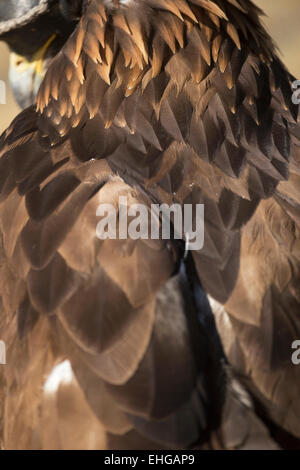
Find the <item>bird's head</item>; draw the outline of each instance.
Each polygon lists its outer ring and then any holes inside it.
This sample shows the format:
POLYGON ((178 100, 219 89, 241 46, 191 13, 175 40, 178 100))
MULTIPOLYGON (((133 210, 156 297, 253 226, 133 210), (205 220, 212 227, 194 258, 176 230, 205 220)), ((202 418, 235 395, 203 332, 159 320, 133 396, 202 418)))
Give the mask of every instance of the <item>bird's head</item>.
POLYGON ((8 44, 10 51, 9 82, 16 99, 22 109, 34 103, 40 85, 52 59, 59 51, 74 29, 81 14, 83 0, 0 0, 0 39, 8 44))

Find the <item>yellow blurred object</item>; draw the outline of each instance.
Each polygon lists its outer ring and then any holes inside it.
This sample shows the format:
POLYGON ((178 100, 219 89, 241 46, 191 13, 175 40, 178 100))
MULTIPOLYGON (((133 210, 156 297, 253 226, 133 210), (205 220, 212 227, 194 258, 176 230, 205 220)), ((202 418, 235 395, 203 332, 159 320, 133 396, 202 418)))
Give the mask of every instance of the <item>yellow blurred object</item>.
POLYGON ((300 78, 300 56, 299 52, 300 42, 300 0, 253 0, 257 5, 264 10, 266 17, 262 19, 264 24, 273 38, 278 47, 280 56, 290 71, 296 78, 300 78))

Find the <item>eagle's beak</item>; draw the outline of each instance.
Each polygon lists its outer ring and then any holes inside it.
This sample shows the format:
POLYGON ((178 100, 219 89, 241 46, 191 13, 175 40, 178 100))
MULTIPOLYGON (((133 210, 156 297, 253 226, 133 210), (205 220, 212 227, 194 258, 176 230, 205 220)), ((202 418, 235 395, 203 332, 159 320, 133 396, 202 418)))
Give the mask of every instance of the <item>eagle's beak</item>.
POLYGON ((9 80, 15 97, 17 102, 21 108, 25 108, 34 102, 40 85, 43 79, 49 65, 51 59, 47 57, 47 52, 56 37, 56 34, 52 34, 44 45, 33 54, 29 56, 23 56, 13 52, 10 55, 9 80))
POLYGON ((0 0, 0 40, 6 42, 11 52, 10 60, 9 79, 12 90, 19 105, 24 108, 34 103, 37 92, 47 69, 52 59, 60 50, 65 42, 73 31, 79 19, 83 0, 25 0, 0 0))

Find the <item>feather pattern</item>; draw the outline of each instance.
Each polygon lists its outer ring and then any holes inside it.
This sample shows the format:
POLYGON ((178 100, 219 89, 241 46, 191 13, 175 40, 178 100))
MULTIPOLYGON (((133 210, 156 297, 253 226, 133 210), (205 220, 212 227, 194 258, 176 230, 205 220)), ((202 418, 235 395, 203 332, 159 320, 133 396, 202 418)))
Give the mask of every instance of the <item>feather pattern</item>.
MULTIPOLYGON (((300 337, 299 312, 299 228, 300 220, 298 107, 291 102, 291 77, 277 56, 272 41, 260 23, 260 10, 249 0, 135 0, 117 5, 107 1, 90 0, 77 27, 50 67, 38 95, 37 106, 23 111, 0 137, 1 333, 9 346, 11 366, 2 371, 7 394, 2 411, 6 417, 13 405, 18 412, 14 421, 15 429, 30 429, 25 447, 68 447, 68 443, 54 441, 53 430, 39 432, 39 406, 54 410, 58 427, 63 421, 63 405, 70 395, 90 411, 91 432, 107 431, 107 446, 132 446, 132 440, 143 440, 141 445, 168 448, 277 448, 264 424, 255 414, 252 398, 264 408, 263 417, 300 439, 299 369, 290 364, 291 343, 300 337), (205 204, 205 242, 202 250, 191 253, 183 275, 183 240, 99 240, 96 235, 97 207, 102 202, 116 205, 120 194, 149 207, 153 203, 205 204), (51 398, 37 392, 29 416, 21 416, 33 386, 40 391, 42 377, 50 375, 57 362, 69 358, 74 375, 68 386, 64 383, 51 398), (225 367, 213 316, 230 366, 225 367), (206 301, 204 290, 211 298, 211 308, 206 301), (53 349, 43 347, 47 340, 53 349)), ((9 423, 4 419, 3 439, 5 447, 16 447, 9 423)))

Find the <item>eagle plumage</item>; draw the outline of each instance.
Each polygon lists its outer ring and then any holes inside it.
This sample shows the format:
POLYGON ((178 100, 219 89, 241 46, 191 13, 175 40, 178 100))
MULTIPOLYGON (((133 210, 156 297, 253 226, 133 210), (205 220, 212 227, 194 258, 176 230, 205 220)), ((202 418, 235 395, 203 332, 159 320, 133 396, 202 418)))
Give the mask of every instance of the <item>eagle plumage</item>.
POLYGON ((300 368, 291 363, 292 343, 300 338, 300 162, 298 108, 292 101, 292 77, 278 58, 274 45, 260 22, 261 11, 249 0, 92 0, 85 2, 79 24, 50 65, 34 105, 24 110, 1 136, 0 180, 1 296, 0 338, 6 341, 8 364, 1 369, 1 434, 4 448, 137 448, 272 448, 300 444, 300 368), (116 205, 120 195, 149 207, 153 203, 205 204, 205 241, 203 249, 184 255, 184 240, 99 240, 96 235, 98 205, 107 202, 116 205), (44 386, 53 369, 66 358, 71 364, 70 380, 51 388, 44 386))

